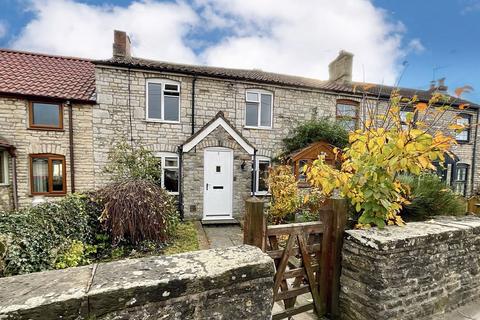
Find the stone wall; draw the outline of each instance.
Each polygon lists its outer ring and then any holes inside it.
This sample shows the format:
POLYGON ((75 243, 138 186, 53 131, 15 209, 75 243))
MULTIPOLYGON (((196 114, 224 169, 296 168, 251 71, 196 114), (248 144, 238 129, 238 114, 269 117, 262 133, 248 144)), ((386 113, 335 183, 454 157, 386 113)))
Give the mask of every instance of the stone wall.
POLYGON ((216 249, 169 256, 164 256, 125 260, 69 269, 36 273, 0 279, 0 319, 144 319, 182 320, 213 319, 270 319, 273 294, 273 282, 274 268, 273 261, 259 249, 249 246, 239 246, 223 249, 216 249))
POLYGON ((427 222, 410 223, 405 227, 388 227, 382 230, 375 229, 367 230, 352 230, 347 232, 343 250, 340 303, 343 319, 353 320, 386 319, 392 320, 399 319, 405 320, 412 319, 434 319, 441 314, 455 309, 464 304, 480 299, 480 219, 473 217, 463 217, 461 218, 440 218, 427 222))
MULTIPOLYGON (((37 153, 51 153, 65 156, 66 170, 67 192, 71 192, 70 172, 71 168, 70 164, 68 107, 64 107, 63 120, 63 130, 54 131, 33 129, 28 127, 28 100, 13 98, 0 98, 0 135, 16 147, 17 155, 17 177, 19 204, 21 208, 30 204, 33 198, 30 193, 30 182, 29 155, 37 153)), ((94 180, 93 171, 92 110, 93 105, 73 104, 73 119, 75 167, 75 180, 76 192, 92 189, 94 180)), ((0 192, 0 199, 11 199, 11 188, 1 187, 0 192)), ((11 186, 12 180, 11 164, 9 160, 10 170, 9 177, 11 186)), ((46 197, 47 200, 58 199, 58 197, 46 197)), ((4 207, 0 209, 10 209, 4 207)))

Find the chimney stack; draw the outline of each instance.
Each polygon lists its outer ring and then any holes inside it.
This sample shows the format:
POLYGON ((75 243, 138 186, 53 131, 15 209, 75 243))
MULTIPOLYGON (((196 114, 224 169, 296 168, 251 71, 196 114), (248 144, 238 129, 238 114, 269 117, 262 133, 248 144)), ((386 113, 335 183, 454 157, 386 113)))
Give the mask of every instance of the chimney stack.
POLYGON ((445 79, 447 78, 443 77, 445 78, 438 79, 438 91, 441 92, 445 92, 443 93, 447 92, 448 88, 445 84, 445 79))
POLYGON ((329 80, 331 81, 348 82, 352 82, 353 54, 343 50, 342 49, 336 59, 332 61, 329 65, 329 80))
POLYGON ((114 30, 113 56, 115 58, 131 58, 131 42, 129 36, 123 31, 114 30))

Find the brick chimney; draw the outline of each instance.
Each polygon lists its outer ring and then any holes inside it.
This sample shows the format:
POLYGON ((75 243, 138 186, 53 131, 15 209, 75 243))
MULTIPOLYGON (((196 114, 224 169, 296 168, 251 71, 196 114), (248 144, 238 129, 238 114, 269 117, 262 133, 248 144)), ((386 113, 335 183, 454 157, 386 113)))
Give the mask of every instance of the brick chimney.
POLYGON ((131 42, 129 36, 123 31, 114 30, 113 56, 115 58, 130 58, 131 56, 131 42))
POLYGON ((444 77, 445 78, 438 79, 438 90, 439 92, 443 92, 444 93, 448 91, 448 86, 445 85, 445 82, 446 78, 444 77))
POLYGON ((332 61, 329 65, 329 80, 333 81, 346 82, 352 82, 352 72, 353 58, 353 54, 343 50, 342 49, 336 59, 332 61))

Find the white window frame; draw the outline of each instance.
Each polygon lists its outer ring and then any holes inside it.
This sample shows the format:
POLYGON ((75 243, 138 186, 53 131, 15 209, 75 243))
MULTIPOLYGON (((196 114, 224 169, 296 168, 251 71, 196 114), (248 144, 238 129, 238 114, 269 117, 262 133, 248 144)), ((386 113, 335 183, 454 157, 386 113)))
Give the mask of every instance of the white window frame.
POLYGON ((274 102, 274 97, 272 92, 266 90, 258 89, 247 89, 245 93, 245 128, 254 129, 259 129, 270 130, 273 128, 273 124, 274 102), (261 126, 261 96, 262 94, 271 96, 271 109, 270 126, 261 126), (247 106, 246 104, 247 102, 254 103, 258 103, 258 109, 257 120, 258 126, 254 126, 248 125, 247 124, 246 110, 247 106), (258 95, 259 98, 258 101, 248 100, 248 95, 249 93, 253 93, 258 95))
POLYGON ((458 114, 455 123, 461 125, 466 125, 466 129, 465 127, 460 133, 455 134, 455 138, 457 142, 462 143, 469 143, 471 139, 471 133, 470 129, 472 122, 472 115, 464 113, 460 113, 462 114, 458 114), (466 139, 459 138, 464 134, 466 134, 466 139), (467 124, 461 123, 466 120, 467 124))
MULTIPOLYGON (((181 86, 180 82, 166 79, 147 79, 145 86, 145 97, 146 105, 145 103, 146 117, 146 121, 150 122, 169 123, 180 123, 181 118, 181 86), (178 99, 178 121, 170 120, 164 120, 165 114, 164 110, 165 106, 164 96, 165 88, 165 84, 178 85, 178 94, 179 92, 178 99), (150 83, 159 84, 161 85, 161 95, 160 99, 161 103, 161 113, 162 117, 161 119, 157 118, 151 118, 149 115, 149 97, 148 99, 149 94, 148 89, 150 83)), ((166 91, 171 91, 170 89, 166 91)))
POLYGON ((255 186, 255 194, 260 195, 268 195, 270 194, 268 190, 266 191, 259 191, 259 165, 260 161, 268 161, 269 165, 270 168, 271 164, 271 159, 267 157, 263 156, 256 156, 255 163, 255 177, 256 181, 255 186))
MULTIPOLYGON (((177 169, 179 173, 178 182, 178 188, 180 191, 180 180, 181 180, 179 167, 180 167, 179 159, 179 155, 177 153, 165 152, 161 152, 156 154, 156 158, 160 158, 161 164, 161 187, 165 189, 165 181, 164 170, 167 169, 177 169), (165 166, 165 158, 167 157, 176 158, 177 160, 177 166, 175 167, 169 166, 165 166)), ((172 195, 179 195, 179 191, 175 192, 171 192, 167 190, 168 193, 172 195)))
POLYGON ((9 184, 9 173, 8 156, 8 152, 4 150, 0 150, 0 157, 2 157, 4 162, 3 164, 4 176, 4 181, 0 181, 0 186, 8 186, 9 184))

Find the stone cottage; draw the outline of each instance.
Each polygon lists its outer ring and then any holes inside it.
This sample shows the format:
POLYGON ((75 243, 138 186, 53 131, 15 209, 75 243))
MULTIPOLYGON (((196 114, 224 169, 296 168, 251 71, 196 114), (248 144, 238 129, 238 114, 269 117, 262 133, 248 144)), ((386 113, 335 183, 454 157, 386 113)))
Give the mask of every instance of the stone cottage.
MULTIPOLYGON (((362 100, 362 94, 355 88, 364 84, 351 82, 353 55, 344 51, 329 65, 330 79, 326 81, 260 71, 188 65, 142 59, 131 56, 129 39, 125 32, 115 31, 112 59, 93 61, 30 54, 59 64, 74 61, 79 65, 90 65, 83 73, 83 84, 89 83, 93 87, 80 85, 78 77, 60 77, 63 89, 54 97, 49 97, 49 86, 38 87, 32 85, 27 87, 44 89, 44 95, 64 105, 64 124, 63 131, 37 130, 30 128, 28 110, 32 96, 22 95, 20 90, 13 95, 4 89, 14 67, 0 68, 0 102, 0 146, 3 150, 6 176, 1 198, 18 198, 20 205, 31 202, 36 196, 32 190, 37 175, 31 164, 32 154, 53 154, 64 155, 65 191, 100 187, 108 183, 108 177, 102 172, 113 144, 122 140, 147 146, 161 159, 162 167, 161 185, 177 197, 180 211, 187 218, 202 219, 206 221, 228 221, 243 213, 243 200, 250 195, 266 195, 268 191, 266 183, 267 171, 272 159, 282 151, 282 141, 294 126, 309 120, 326 117, 340 121, 348 128, 358 128, 365 116, 365 105, 379 102, 379 107, 385 106, 393 88, 379 85, 369 88, 367 100, 362 100), (38 144, 42 145, 39 150, 33 148, 38 144), (14 182, 13 176, 22 177, 14 182), (81 93, 83 98, 72 95, 81 93)), ((470 103, 470 109, 450 111, 452 117, 459 112, 463 116, 458 119, 473 126, 457 136, 458 144, 453 151, 456 156, 442 173, 447 181, 459 192, 466 195, 471 194, 478 184, 477 133, 478 106, 470 103)), ((401 94, 407 96, 417 95, 420 100, 428 100, 435 91, 447 89, 441 84, 430 90, 401 89, 401 94)), ((31 68, 23 73, 25 83, 37 84, 31 68)), ((48 158, 48 173, 55 177, 53 165, 60 166, 57 158, 48 158)), ((0 56, 9 54, 28 55, 2 50, 0 56)), ((56 78, 50 71, 43 70, 51 78, 56 78)), ((457 100, 455 106, 468 102, 457 100)), ((51 120, 49 112, 42 114, 51 120)), ((48 197, 58 194, 42 194, 48 197)))
POLYGON ((90 61, 82 59, 38 54, 0 49, 0 209, 10 209, 27 206, 36 201, 61 197, 70 192, 88 190, 94 181, 93 170, 92 112, 95 104, 94 66, 90 61))

